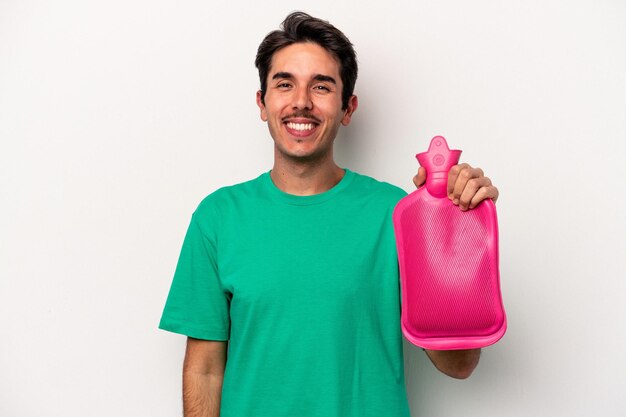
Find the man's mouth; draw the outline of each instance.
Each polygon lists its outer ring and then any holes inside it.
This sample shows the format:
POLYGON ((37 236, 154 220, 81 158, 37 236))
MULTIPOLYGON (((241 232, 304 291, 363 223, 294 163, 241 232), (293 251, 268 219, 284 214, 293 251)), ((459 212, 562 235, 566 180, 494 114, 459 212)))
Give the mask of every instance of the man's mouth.
POLYGON ((310 123, 297 123, 289 122, 286 124, 288 128, 295 130, 301 131, 312 130, 315 125, 316 124, 310 123))
POLYGON ((301 137, 309 136, 311 134, 317 129, 318 123, 310 122, 300 122, 288 121, 284 123, 287 129, 287 130, 291 135, 301 137))

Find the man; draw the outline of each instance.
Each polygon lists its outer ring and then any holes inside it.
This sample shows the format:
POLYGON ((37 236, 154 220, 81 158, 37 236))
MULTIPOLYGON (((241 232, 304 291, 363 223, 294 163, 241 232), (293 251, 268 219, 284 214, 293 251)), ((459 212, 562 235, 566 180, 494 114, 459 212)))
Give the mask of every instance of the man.
MULTIPOLYGON (((393 207, 406 193, 396 187, 336 166, 333 156, 333 143, 340 125, 348 126, 359 102, 353 92, 358 67, 352 45, 340 31, 326 22, 298 12, 289 15, 279 31, 271 32, 260 45, 256 60, 262 86, 256 97, 262 120, 267 122, 274 144, 274 164, 272 170, 251 181, 221 189, 206 197, 193 214, 160 325, 162 329, 188 335, 183 375, 184 416, 259 417, 409 417, 404 381, 398 270, 391 215, 393 207)), ((463 163, 449 171, 449 197, 463 210, 471 209, 486 198, 496 199, 499 193, 482 171, 463 163)), ((426 351, 436 367, 449 376, 467 378, 478 362, 480 350, 462 351, 426 351)), ((416 186, 424 184, 426 173, 421 167, 414 179, 416 186)))

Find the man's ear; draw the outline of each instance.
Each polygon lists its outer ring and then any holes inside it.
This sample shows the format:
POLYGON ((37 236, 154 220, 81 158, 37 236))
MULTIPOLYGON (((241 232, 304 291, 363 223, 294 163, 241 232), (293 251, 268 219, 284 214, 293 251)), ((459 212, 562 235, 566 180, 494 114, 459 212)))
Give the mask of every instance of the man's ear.
POLYGON ((358 99, 356 95, 353 95, 349 98, 347 107, 344 112, 345 112, 341 122, 343 126, 347 126, 350 124, 352 115, 356 110, 358 107, 358 99))
POLYGON ((262 93, 260 89, 256 94, 256 102, 260 110, 260 116, 263 121, 267 121, 267 112, 264 103, 263 104, 262 93))

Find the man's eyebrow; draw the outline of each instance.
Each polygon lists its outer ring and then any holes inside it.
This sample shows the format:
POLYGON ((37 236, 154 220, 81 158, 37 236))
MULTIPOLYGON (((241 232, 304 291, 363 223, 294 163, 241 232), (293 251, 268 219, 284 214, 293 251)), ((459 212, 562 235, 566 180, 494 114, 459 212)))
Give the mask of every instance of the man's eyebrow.
POLYGON ((314 80, 324 82, 329 82, 336 85, 337 84, 335 79, 333 77, 326 75, 321 74, 317 74, 314 78, 314 80))
POLYGON ((293 75, 291 73, 287 72, 276 72, 272 77, 273 80, 280 79, 293 79, 293 75))
MULTIPOLYGON (((336 81, 333 77, 326 75, 320 74, 316 74, 312 79, 316 81, 327 82, 337 85, 336 81)), ((292 74, 288 72, 276 72, 272 77, 273 80, 280 79, 292 79, 294 78, 293 74, 292 74)))

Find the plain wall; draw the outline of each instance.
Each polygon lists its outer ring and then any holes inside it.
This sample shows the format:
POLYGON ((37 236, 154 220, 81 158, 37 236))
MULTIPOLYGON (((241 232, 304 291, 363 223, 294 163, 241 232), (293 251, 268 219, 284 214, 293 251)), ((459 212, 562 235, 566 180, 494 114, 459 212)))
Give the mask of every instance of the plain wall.
POLYGON ((463 149, 462 160, 483 168, 499 189, 501 280, 510 329, 499 343, 484 350, 480 365, 469 380, 457 381, 436 372, 420 349, 405 343, 407 384, 413 416, 626 416, 626 324, 626 224, 624 186, 626 178, 626 2, 620 1, 430 1, 376 2, 321 0, 317 2, 231 2, 143 0, 77 1, 0 0, 0 415, 9 417, 128 416, 181 416, 180 375, 185 337, 156 330, 190 214, 203 197, 220 186, 245 181, 272 167, 272 143, 254 100, 259 81, 253 62, 258 43, 293 9, 301 9, 331 21, 349 35, 358 53, 360 72, 356 90, 361 103, 351 126, 340 131, 335 152, 340 165, 413 190, 411 179, 418 167, 414 154, 425 149, 432 135, 445 135, 452 147, 463 149))

